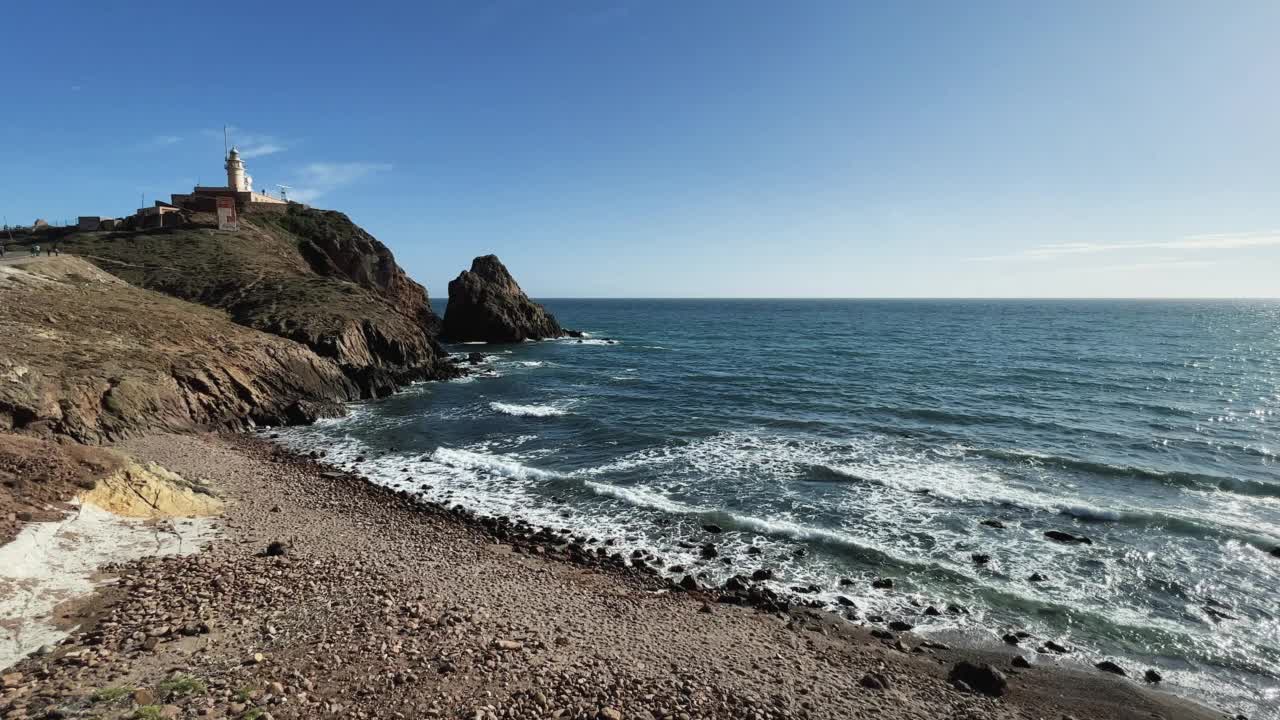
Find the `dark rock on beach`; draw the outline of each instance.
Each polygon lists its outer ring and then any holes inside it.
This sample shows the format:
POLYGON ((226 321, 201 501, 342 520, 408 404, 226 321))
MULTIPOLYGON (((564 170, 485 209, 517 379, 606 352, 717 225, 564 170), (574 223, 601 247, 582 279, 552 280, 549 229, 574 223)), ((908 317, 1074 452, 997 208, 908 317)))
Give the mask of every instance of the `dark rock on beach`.
POLYGON ((1006 528, 1005 524, 1001 521, 997 519, 985 519, 980 522, 981 525, 997 529, 1004 529, 1006 528))
POLYGON ((1154 669, 1147 669, 1144 675, 1145 681, 1149 683, 1160 683, 1163 679, 1161 673, 1154 669))
POLYGON ((1119 665, 1111 661, 1102 661, 1095 664, 1095 667, 1100 670, 1113 674, 1123 676, 1127 676, 1127 672, 1119 665))
POLYGON ((447 339, 456 342, 480 341, 513 343, 526 340, 561 337, 565 333, 554 317, 540 305, 531 301, 497 257, 492 254, 475 258, 469 271, 465 271, 448 284, 449 297, 441 334, 447 339))
POLYGON ((966 661, 961 661, 953 666, 947 679, 956 687, 994 697, 1003 696, 1007 690, 1008 682, 1005 675, 988 664, 977 664, 966 661))
POLYGON ((881 578, 874 580, 871 584, 872 588, 879 589, 892 589, 894 586, 894 581, 890 578, 881 578))

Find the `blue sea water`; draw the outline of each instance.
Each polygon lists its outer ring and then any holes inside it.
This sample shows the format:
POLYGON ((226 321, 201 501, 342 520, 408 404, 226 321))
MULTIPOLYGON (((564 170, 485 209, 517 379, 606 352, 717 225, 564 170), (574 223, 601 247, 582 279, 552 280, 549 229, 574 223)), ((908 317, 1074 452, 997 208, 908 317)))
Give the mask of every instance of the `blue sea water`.
POLYGON ((545 303, 567 327, 586 329, 590 339, 449 348, 489 355, 477 376, 454 382, 421 384, 385 400, 356 405, 348 418, 285 431, 283 440, 302 449, 318 447, 378 482, 421 492, 430 499, 619 539, 619 549, 647 548, 720 579, 764 566, 780 571, 778 587, 815 583, 828 603, 844 593, 865 613, 906 618, 922 633, 988 644, 1013 629, 1071 646, 1068 662, 1117 661, 1134 675, 1158 667, 1167 688, 1251 717, 1280 717, 1280 558, 1268 555, 1280 542, 1280 303, 1269 301, 1050 301, 550 300, 545 303), (679 543, 707 541, 703 523, 721 524, 720 559, 705 562, 679 543), (1051 528, 1086 535, 1093 545, 1060 545, 1042 536, 1051 528), (924 616, 920 608, 965 605, 970 615, 924 616), (869 588, 878 576, 896 579, 892 593, 869 588), (973 564, 972 553, 991 554, 986 566, 973 564), (1003 521, 1004 530, 979 524, 988 518, 1003 521))

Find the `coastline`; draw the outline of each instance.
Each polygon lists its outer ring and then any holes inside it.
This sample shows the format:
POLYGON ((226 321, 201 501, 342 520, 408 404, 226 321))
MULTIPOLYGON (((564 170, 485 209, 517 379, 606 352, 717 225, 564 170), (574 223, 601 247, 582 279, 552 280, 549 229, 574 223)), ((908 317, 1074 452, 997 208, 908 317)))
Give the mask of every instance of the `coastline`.
POLYGON ((0 706, 6 717, 40 717, 52 707, 65 714, 131 717, 135 706, 155 706, 175 717, 260 717, 385 717, 683 717, 935 717, 1218 718, 1222 714, 1124 679, 1045 661, 1021 670, 1009 666, 1013 652, 922 645, 913 635, 854 625, 831 613, 800 607, 772 611, 718 601, 717 591, 675 592, 668 581, 593 550, 577 551, 554 530, 530 535, 499 522, 428 505, 257 437, 243 435, 152 435, 121 443, 119 450, 212 488, 227 501, 219 538, 195 555, 136 560, 111 569, 120 579, 67 612, 81 626, 50 654, 29 658, 8 669, 0 706), (998 699, 958 690, 946 681, 950 668, 962 661, 991 664, 1007 676, 1008 692, 998 699), (188 692, 174 693, 173 668, 187 678, 188 692), (263 553, 272 540, 286 543, 283 556, 263 553), (117 687, 128 691, 110 702, 100 699, 117 687))

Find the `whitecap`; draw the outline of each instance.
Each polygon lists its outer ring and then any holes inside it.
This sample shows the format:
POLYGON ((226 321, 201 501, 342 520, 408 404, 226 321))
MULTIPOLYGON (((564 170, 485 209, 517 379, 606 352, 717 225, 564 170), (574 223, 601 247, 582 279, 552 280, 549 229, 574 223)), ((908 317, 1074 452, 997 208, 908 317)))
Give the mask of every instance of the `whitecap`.
POLYGON ((503 414, 521 417, 548 417, 561 416, 567 414, 567 410, 551 405, 525 405, 497 402, 490 402, 489 407, 495 411, 503 414))
POLYGON ((439 447, 432 453, 431 459, 435 462, 452 468, 483 471, 521 480, 547 480, 562 477, 557 473, 525 466, 511 458, 459 449, 439 447))

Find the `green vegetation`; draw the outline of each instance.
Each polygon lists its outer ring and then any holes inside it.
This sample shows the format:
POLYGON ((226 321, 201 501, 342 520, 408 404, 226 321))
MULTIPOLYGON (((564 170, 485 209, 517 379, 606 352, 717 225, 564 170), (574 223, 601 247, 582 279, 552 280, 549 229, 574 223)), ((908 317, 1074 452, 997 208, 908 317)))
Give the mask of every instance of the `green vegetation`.
POLYGON ((248 703, 252 697, 253 689, 247 685, 236 690, 234 694, 234 697, 237 702, 248 703))
POLYGON ((158 705, 148 705, 144 706, 140 706, 134 713, 133 717, 137 720, 162 720, 162 708, 158 705))
POLYGON ((130 688, 118 686, 98 689, 90 696, 91 701, 95 703, 111 703, 129 695, 132 692, 130 688))
POLYGON ((266 714, 265 711, 259 708, 252 708, 248 710, 241 716, 242 720, 257 720, 266 714))
POLYGON ((194 694, 203 694, 206 690, 206 686, 203 681, 188 675, 180 675, 161 682, 157 687, 157 691, 162 698, 176 698, 194 694))

